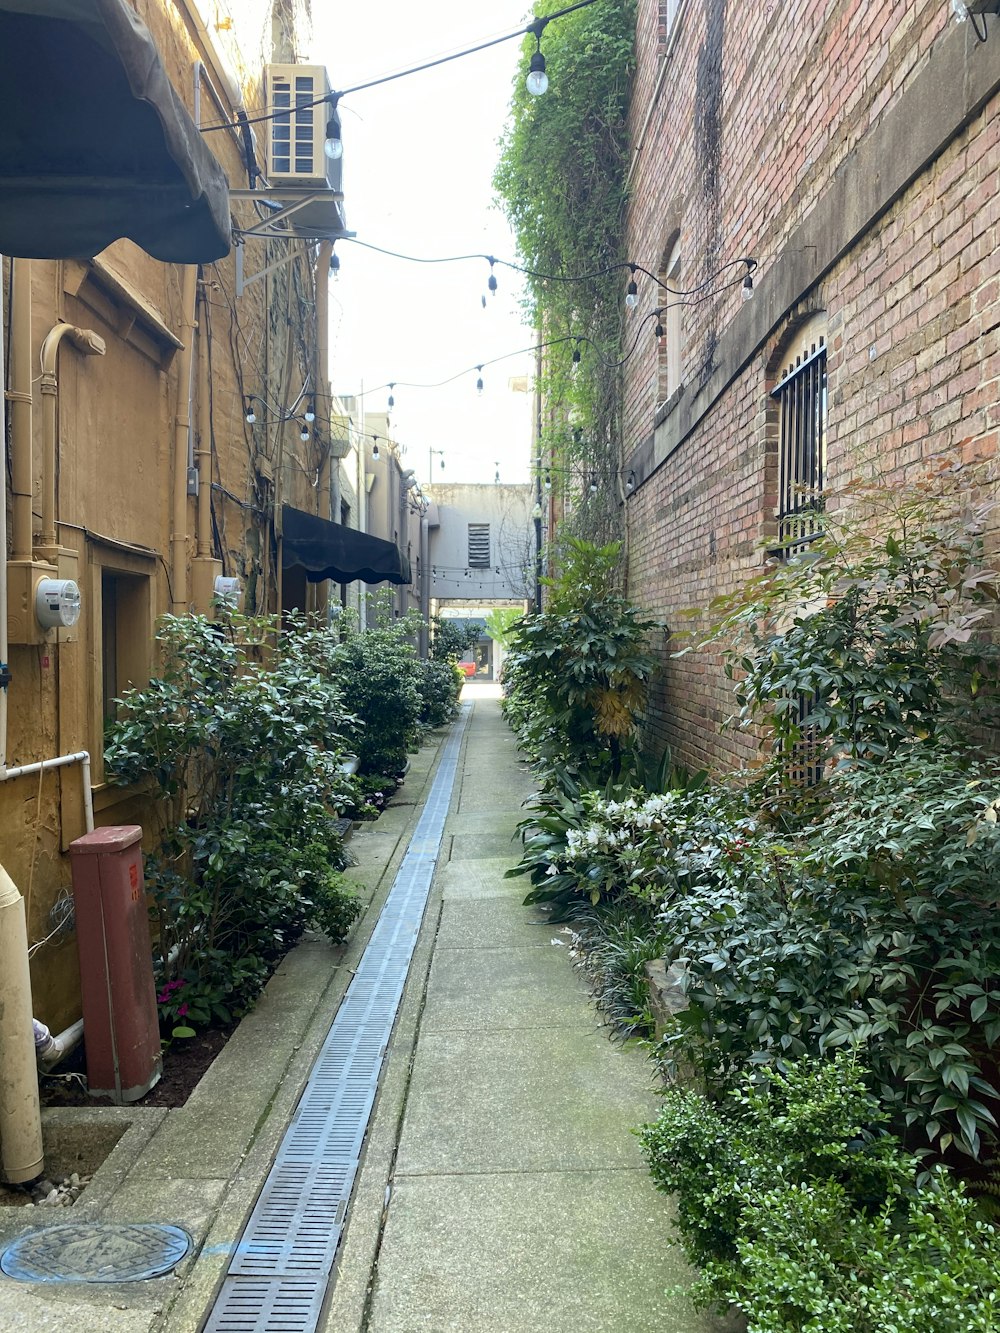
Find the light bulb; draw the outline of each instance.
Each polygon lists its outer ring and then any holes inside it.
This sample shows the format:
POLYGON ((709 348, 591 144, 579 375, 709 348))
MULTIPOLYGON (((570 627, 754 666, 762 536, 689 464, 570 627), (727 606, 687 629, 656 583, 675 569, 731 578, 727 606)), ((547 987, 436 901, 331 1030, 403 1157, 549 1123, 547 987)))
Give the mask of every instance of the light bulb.
POLYGON ((754 294, 753 279, 749 272, 743 280, 741 294, 742 300, 745 301, 752 299, 754 294))
POLYGON ((387 402, 387 405, 389 409, 393 408, 395 404, 394 396, 392 391, 394 387, 394 384, 390 384, 389 387, 390 391, 387 402))
POLYGON ((625 302, 626 306, 631 309, 637 305, 637 284, 633 278, 628 284, 626 293, 625 302))
POLYGON ((372 451, 372 458, 374 461, 378 461, 380 457, 380 453, 377 438, 373 444, 372 451))
POLYGON ((657 339, 664 337, 665 331, 661 323, 658 321, 655 327, 654 334, 657 339))
POLYGON ((488 290, 495 295, 498 287, 497 279, 491 267, 491 271, 488 280, 488 290))
POLYGON ((592 472, 590 475, 589 489, 591 494, 596 494, 598 490, 598 485, 596 472, 592 472))
POLYGON ((331 257, 330 264, 330 274, 336 281, 339 277, 340 265, 340 260, 336 253, 334 252, 331 257))
POLYGON ((634 470, 631 470, 628 475, 626 486, 626 493, 630 494, 635 490, 636 482, 636 476, 634 470))
POLYGON ((531 57, 529 65, 529 72, 526 78, 526 87, 529 94, 536 97, 544 94, 548 87, 545 57, 537 50, 531 57))
POLYGON ((256 415, 253 407, 252 402, 247 404, 247 407, 245 415, 246 422, 251 425, 256 423, 256 415))
POLYGON ((314 408, 314 402, 311 400, 304 414, 304 419, 307 423, 311 423, 315 422, 316 416, 314 408))
POLYGON ((300 437, 303 442, 308 441, 310 437, 310 432, 307 425, 303 425, 300 432, 300 437))
POLYGON ((578 365, 581 360, 581 353, 579 343, 577 343, 572 354, 572 365, 578 365))
POLYGON ((341 128, 337 117, 332 117, 327 121, 324 149, 325 154, 329 160, 339 160, 343 155, 343 143, 341 137, 341 128))
MULTIPOLYGON (((481 395, 483 393, 484 385, 481 373, 476 382, 476 387, 477 393, 481 395)), ((476 369, 481 372, 482 367, 477 365, 476 369)))
POLYGON ((544 480, 544 484, 546 491, 551 490, 552 483, 550 471, 547 470, 545 474, 544 480))

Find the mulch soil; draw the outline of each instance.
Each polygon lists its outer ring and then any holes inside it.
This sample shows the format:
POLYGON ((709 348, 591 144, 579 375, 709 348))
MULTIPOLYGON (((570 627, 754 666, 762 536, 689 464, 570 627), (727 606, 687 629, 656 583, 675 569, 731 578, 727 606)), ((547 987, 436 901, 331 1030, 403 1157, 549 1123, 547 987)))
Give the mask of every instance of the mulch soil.
MULTIPOLYGON (((163 1054, 163 1073, 157 1084, 142 1098, 134 1104, 138 1106, 175 1108, 182 1106, 226 1043, 234 1028, 208 1030, 188 1040, 174 1040, 163 1054)), ((85 1076, 85 1051, 82 1047, 60 1066, 56 1074, 42 1076, 40 1082, 40 1098, 43 1106, 98 1106, 108 1104, 108 1099, 90 1096, 80 1078, 66 1076, 75 1074, 85 1076)))

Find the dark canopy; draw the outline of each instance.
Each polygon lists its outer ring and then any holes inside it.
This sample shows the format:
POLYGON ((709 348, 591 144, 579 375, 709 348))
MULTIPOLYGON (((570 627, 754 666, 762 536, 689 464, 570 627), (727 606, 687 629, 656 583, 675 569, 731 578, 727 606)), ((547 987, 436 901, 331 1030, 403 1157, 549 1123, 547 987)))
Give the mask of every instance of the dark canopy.
POLYGON ((319 582, 328 578, 341 584, 359 580, 371 584, 385 581, 398 585, 412 583, 409 560, 393 543, 321 518, 286 505, 282 507, 283 541, 283 565, 288 568, 302 567, 309 582, 319 582))
POLYGON ((119 238, 128 237, 159 261, 182 263, 212 262, 229 252, 230 244, 228 181, 170 83, 150 33, 125 0, 0 0, 0 253, 29 258, 89 258, 119 238))

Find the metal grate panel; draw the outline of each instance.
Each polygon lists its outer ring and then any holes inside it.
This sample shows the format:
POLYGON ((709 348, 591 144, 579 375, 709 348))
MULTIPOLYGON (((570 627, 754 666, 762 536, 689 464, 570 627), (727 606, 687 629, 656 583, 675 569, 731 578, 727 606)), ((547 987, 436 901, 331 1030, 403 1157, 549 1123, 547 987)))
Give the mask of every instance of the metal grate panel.
POLYGON ((325 1280, 288 1278, 276 1279, 231 1278, 227 1282, 206 1328, 216 1333, 307 1333, 317 1327, 326 1287, 325 1280))
POLYGON ((293 1117, 229 1267, 220 1296, 204 1327, 206 1333, 296 1333, 315 1328, 341 1236, 385 1057, 427 901, 451 799, 462 738, 470 710, 466 704, 444 748, 432 786, 376 926, 313 1067, 293 1117))

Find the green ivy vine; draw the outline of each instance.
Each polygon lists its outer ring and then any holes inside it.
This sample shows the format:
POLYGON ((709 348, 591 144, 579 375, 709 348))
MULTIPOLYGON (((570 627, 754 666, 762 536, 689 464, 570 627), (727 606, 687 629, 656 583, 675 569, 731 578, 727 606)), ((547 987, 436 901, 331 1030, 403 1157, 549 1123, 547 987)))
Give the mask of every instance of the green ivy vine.
MULTIPOLYGON (((635 12, 632 0, 589 6, 545 26, 543 44, 550 81, 546 95, 536 98, 527 93, 523 78, 536 43, 527 36, 493 185, 514 231, 522 264, 538 274, 587 274, 624 262, 623 223, 627 192, 628 142, 626 119, 634 61, 635 12)), ((622 355, 622 272, 618 271, 586 283, 529 279, 529 309, 544 341, 585 335, 589 343, 565 342, 546 350, 541 374, 544 409, 540 452, 552 485, 564 505, 563 535, 603 543, 622 537, 620 369, 615 364, 622 355)), ((537 0, 536 17, 554 11, 556 0, 537 0)))

